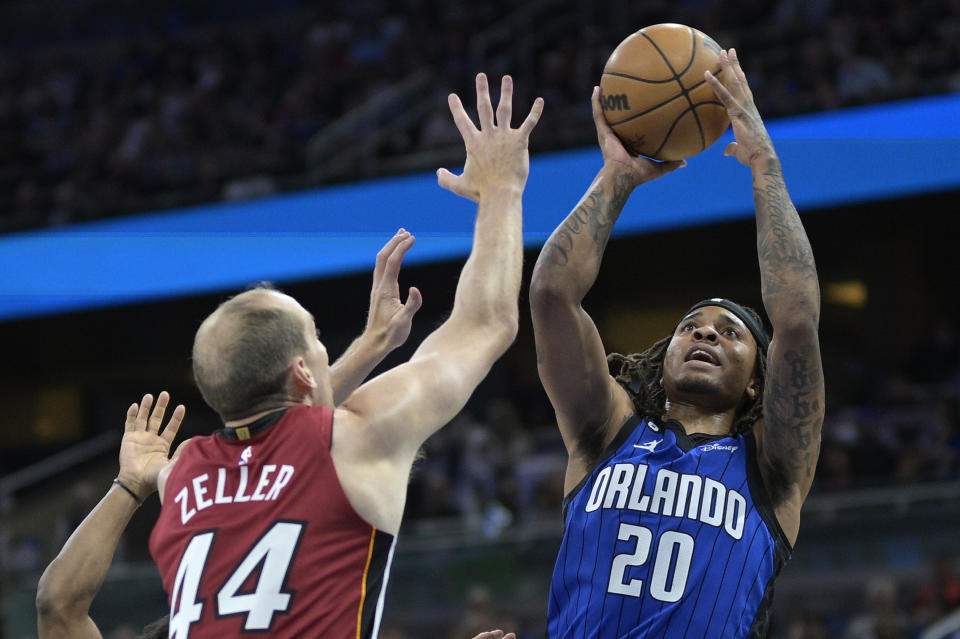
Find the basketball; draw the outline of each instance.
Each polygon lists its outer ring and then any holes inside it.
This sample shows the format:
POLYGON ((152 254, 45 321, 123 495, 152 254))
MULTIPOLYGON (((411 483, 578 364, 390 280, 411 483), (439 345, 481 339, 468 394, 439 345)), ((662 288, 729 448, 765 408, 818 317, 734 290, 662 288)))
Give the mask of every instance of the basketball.
POLYGON ((726 110, 704 79, 704 71, 709 70, 715 75, 720 75, 720 46, 711 38, 697 29, 679 24, 657 24, 646 27, 624 39, 608 58, 601 79, 601 100, 605 119, 630 153, 662 160, 679 160, 689 158, 711 146, 730 125, 726 110))

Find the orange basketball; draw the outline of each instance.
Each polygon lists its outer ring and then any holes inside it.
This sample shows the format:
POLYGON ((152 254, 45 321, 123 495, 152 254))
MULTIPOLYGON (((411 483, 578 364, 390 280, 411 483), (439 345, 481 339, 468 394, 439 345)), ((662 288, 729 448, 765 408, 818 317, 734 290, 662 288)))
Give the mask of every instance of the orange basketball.
POLYGON ((601 80, 601 100, 606 120, 630 152, 661 160, 679 160, 691 157, 713 144, 727 128, 729 121, 726 110, 704 79, 704 71, 709 70, 716 75, 720 74, 720 47, 714 40, 697 29, 679 24, 658 24, 646 27, 624 39, 608 58, 601 80))

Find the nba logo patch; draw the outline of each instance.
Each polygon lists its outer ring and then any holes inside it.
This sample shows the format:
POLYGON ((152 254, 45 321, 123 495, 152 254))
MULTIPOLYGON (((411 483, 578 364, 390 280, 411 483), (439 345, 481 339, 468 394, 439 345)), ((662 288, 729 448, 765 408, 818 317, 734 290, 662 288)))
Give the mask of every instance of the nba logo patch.
POLYGON ((247 464, 249 460, 252 456, 252 446, 247 446, 242 452, 239 459, 238 464, 240 466, 248 465, 247 464))

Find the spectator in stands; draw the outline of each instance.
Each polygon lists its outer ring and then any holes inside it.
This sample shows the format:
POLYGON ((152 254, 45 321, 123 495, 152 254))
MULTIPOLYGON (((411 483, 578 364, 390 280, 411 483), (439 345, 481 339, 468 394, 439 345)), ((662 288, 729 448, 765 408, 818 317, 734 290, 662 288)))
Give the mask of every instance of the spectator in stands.
MULTIPOLYGON (((57 47, 74 47, 64 53, 33 49, 6 51, 0 70, 0 174, 0 211, 0 232, 265 193, 316 184, 306 150, 311 137, 335 119, 420 70, 433 75, 431 85, 463 90, 476 67, 522 69, 516 80, 549 97, 552 107, 537 145, 545 149, 587 144, 593 135, 589 114, 576 98, 595 82, 607 55, 634 25, 689 20, 725 45, 737 44, 757 61, 753 82, 767 101, 762 110, 772 116, 952 90, 960 60, 954 35, 960 28, 960 10, 956 3, 918 3, 905 0, 851 8, 825 0, 723 5, 717 2, 649 3, 606 12, 571 0, 553 5, 537 33, 514 44, 504 37, 516 7, 502 1, 469 6, 463 1, 445 2, 443 9, 399 10, 380 0, 363 6, 378 20, 358 19, 353 2, 329 2, 303 20, 298 1, 238 9, 233 3, 211 0, 199 8, 143 2, 141 11, 103 16, 85 3, 52 3, 42 25, 20 24, 15 37, 48 41, 51 23, 59 24, 57 47), (136 37, 135 44, 116 45, 114 38, 136 37), (98 41, 90 36, 105 24, 111 25, 98 41)), ((422 148, 460 144, 425 110, 374 147, 374 157, 360 157, 323 179, 354 179, 376 173, 376 154, 406 156, 422 148)), ((380 116, 393 126, 416 102, 400 101, 380 116)), ((411 157, 407 166, 417 168, 433 159, 411 157)))
POLYGON ((864 610, 850 620, 843 639, 906 639, 910 619, 898 602, 896 581, 890 575, 877 575, 869 581, 866 588, 864 610))
POLYGON ((913 603, 913 621, 916 626, 922 628, 936 621, 943 616, 960 608, 960 577, 957 573, 955 565, 955 557, 947 553, 940 553, 932 558, 930 562, 930 575, 917 591, 913 603))

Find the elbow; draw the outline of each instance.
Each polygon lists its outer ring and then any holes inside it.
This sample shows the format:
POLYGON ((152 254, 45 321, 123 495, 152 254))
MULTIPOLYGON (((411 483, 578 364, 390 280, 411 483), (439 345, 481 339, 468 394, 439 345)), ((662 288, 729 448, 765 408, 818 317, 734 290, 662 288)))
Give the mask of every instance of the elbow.
POLYGON ((491 331, 493 340, 502 347, 503 352, 515 341, 519 331, 519 310, 517 304, 516 303, 497 309, 489 324, 491 331))
POLYGON ((575 302, 571 299, 569 282, 565 284, 557 279, 545 277, 537 277, 536 271, 529 287, 529 293, 531 312, 536 316, 550 315, 555 309, 572 305, 575 302))
POLYGON ((95 593, 90 593, 89 597, 85 599, 85 593, 73 590, 61 580, 51 575, 51 569, 55 569, 56 559, 43 574, 38 582, 37 593, 35 601, 38 617, 50 621, 66 620, 71 617, 72 612, 81 608, 88 609, 95 593))
POLYGON ((453 331, 463 339, 469 338, 470 343, 483 344, 484 348, 501 355, 515 340, 519 330, 519 315, 518 302, 514 301, 489 305, 482 308, 473 309, 468 313, 458 313, 456 308, 449 321, 453 331))
POLYGON ((519 313, 518 306, 515 301, 513 304, 505 304, 492 307, 482 317, 478 317, 471 332, 475 337, 471 341, 475 344, 482 343, 489 352, 497 357, 501 356, 515 340, 519 331, 519 313))
POLYGON ((47 578, 47 573, 44 573, 39 582, 35 602, 38 618, 50 620, 62 618, 65 612, 64 599, 58 595, 56 586, 49 582, 53 581, 47 578))
POLYGON ((548 297, 569 295, 573 273, 570 268, 559 268, 548 261, 544 261, 542 255, 533 269, 530 282, 530 290, 531 300, 538 296, 548 297))

